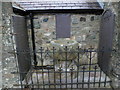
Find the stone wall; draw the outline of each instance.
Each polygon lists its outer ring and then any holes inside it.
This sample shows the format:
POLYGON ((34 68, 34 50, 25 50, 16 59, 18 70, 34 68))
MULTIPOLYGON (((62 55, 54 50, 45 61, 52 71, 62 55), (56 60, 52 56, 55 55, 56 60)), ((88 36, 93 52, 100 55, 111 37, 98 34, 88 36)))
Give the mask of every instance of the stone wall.
MULTIPOLYGON (((71 15, 71 21, 72 19, 71 26, 71 35, 70 39, 78 41, 81 48, 89 48, 91 45, 93 48, 97 48, 98 47, 99 37, 100 18, 102 16, 89 15, 85 15, 73 14, 75 15, 71 15)), ((34 16, 35 35, 36 43, 36 49, 39 49, 40 46, 47 47, 47 44, 51 43, 49 42, 56 39, 55 26, 55 15, 41 15, 39 14, 34 16)), ((117 52, 113 52, 112 54, 112 58, 111 65, 113 72, 111 74, 116 73, 114 74, 120 75, 120 65, 118 63, 120 62, 119 57, 120 59, 119 55, 118 50, 119 52, 120 42, 119 38, 120 36, 120 22, 119 18, 120 12, 118 8, 120 5, 118 2, 106 2, 105 5, 104 9, 111 9, 114 14, 115 14, 115 25, 114 36, 113 45, 113 49, 117 50, 117 52)), ((119 78, 112 77, 113 79, 113 83, 116 84, 112 87, 118 87, 119 85, 120 84, 115 82, 119 82, 118 79, 119 78)), ((29 27, 29 24, 28 25, 29 27)))
MULTIPOLYGON (((0 43, 0 90, 2 87, 2 43, 0 43)), ((0 1, 0 41, 2 41, 2 3, 0 1)))
MULTIPOLYGON (((84 48, 89 48, 91 45, 93 48, 97 48, 98 44, 99 30, 100 25, 99 24, 100 20, 100 16, 98 15, 84 15, 76 14, 72 14, 71 17, 71 35, 70 39, 73 40, 75 40, 79 42, 81 47, 84 48)), ((36 43, 36 47, 38 50, 40 46, 49 43, 51 43, 49 42, 56 39, 55 23, 56 25, 55 19, 55 15, 42 15, 38 14, 40 15, 35 15, 34 18, 34 23, 35 37, 36 43)), ((30 30, 30 24, 29 22, 28 27, 30 30)))
MULTIPOLYGON (((0 20, 2 19, 3 23, 2 29, 1 26, 1 22, 0 25, 0 37, 3 37, 1 38, 0 38, 3 43, 2 44, 0 43, 1 50, 2 48, 2 54, 0 57, 2 61, 2 67, 3 71, 2 72, 3 75, 2 80, 3 78, 2 84, 0 80, 0 82, 3 86, 1 87, 8 87, 8 88, 12 87, 14 83, 18 83, 18 75, 14 75, 10 73, 14 71, 16 72, 17 71, 16 64, 16 58, 14 54, 8 53, 9 52, 13 51, 15 48, 14 41, 12 35, 12 30, 11 25, 12 27, 11 19, 11 15, 13 14, 12 10, 11 5, 10 3, 3 3, 1 6, 3 7, 2 10, 2 18, 0 18, 0 20)), ((70 16, 72 21, 71 24, 71 35, 70 39, 78 41, 81 48, 89 48, 91 45, 93 48, 97 48, 98 47, 99 37, 100 17, 102 16, 92 15, 85 15, 75 14, 70 16)), ((47 44, 51 43, 49 42, 56 39, 55 24, 55 15, 41 15, 39 14, 34 16, 34 21, 36 45, 36 49, 38 49, 41 47, 39 46, 47 47, 47 44)), ((116 15, 116 25, 114 35, 114 49, 118 50, 120 43, 119 45, 120 29, 120 21, 118 17, 120 12, 119 10, 118 12, 118 3, 106 3, 105 9, 106 8, 111 8, 112 10, 116 15)), ((120 74, 120 66, 116 63, 119 63, 120 62, 118 58, 120 58, 118 54, 114 53, 113 54, 112 65, 115 72, 115 73, 120 74)), ((28 20, 28 25, 29 37, 31 43, 30 28, 30 20, 28 20)), ((1 67, 1 62, 0 65, 1 67)), ((1 10, 1 7, 0 8, 1 10)))
MULTIPOLYGON (((77 14, 71 14, 71 37, 69 39, 72 40, 76 40, 79 44, 80 48, 85 49, 87 49, 91 47, 95 49, 97 49, 99 40, 99 35, 100 21, 100 17, 102 16, 98 15, 87 15, 83 14, 85 15, 77 14)), ((55 23, 56 25, 55 15, 45 14, 42 15, 40 14, 34 16, 34 27, 35 37, 36 51, 38 51, 39 50, 41 46, 45 48, 49 47, 51 41, 56 40, 56 27, 55 23)), ((31 39, 30 20, 28 20, 28 26, 29 36, 29 40, 31 43, 31 39)), ((96 63, 97 61, 97 53, 95 56, 95 60, 94 58, 93 63, 96 63)), ((37 60, 40 61, 40 56, 37 52, 37 60)), ((44 65, 50 65, 47 63, 51 60, 49 60, 45 62, 44 65)), ((65 39, 67 39, 69 38, 59 38, 63 40, 63 43, 65 39)), ((86 60, 84 60, 85 62, 83 63, 88 63, 88 60, 84 58, 86 60)))
MULTIPOLYGON (((16 72, 18 71, 16 67, 17 66, 16 59, 16 55, 9 52, 13 52, 15 50, 15 46, 12 31, 12 20, 11 16, 13 15, 12 6, 11 8, 11 3, 2 3, 2 23, 3 23, 0 36, 1 36, 2 33, 2 42, 3 42, 1 46, 2 46, 2 57, 0 57, 2 61, 2 83, 1 83, 3 88, 10 88, 15 84, 19 83, 19 74, 11 74, 11 72, 16 72)), ((77 40, 80 44, 81 48, 87 48, 91 46, 95 48, 97 48, 98 40, 99 28, 99 24, 100 16, 90 15, 81 15, 75 14, 77 15, 71 15, 71 21, 72 19, 71 26, 71 35, 70 39, 73 40, 77 40), (89 42, 90 41, 92 42, 89 42)), ((55 40, 56 39, 55 24, 55 16, 53 15, 39 15, 41 14, 34 16, 34 21, 36 44, 37 49, 39 49, 39 46, 47 47, 46 46, 51 40, 55 40)), ((30 22, 28 19, 28 31, 30 31, 30 22)), ((31 36, 29 35, 30 43, 31 41, 31 36)))
POLYGON ((2 81, 1 85, 2 83, 2 88, 10 88, 14 85, 12 84, 19 82, 17 81, 18 79, 18 74, 16 75, 12 74, 12 72, 17 71, 16 64, 16 59, 13 51, 14 51, 14 44, 15 46, 12 33, 12 17, 11 17, 13 14, 11 3, 5 2, 6 3, 2 3, 2 27, 1 32, 2 30, 2 41, 1 39, 2 43, 2 81), (12 52, 13 52, 13 53, 9 53, 12 52))

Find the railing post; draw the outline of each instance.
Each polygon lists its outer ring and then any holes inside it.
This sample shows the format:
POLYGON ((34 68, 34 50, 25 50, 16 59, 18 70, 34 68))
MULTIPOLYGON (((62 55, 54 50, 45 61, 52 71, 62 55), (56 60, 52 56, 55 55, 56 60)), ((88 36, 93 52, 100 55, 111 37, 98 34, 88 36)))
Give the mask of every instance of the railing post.
POLYGON ((36 52, 36 48, 35 41, 34 28, 33 15, 34 14, 30 13, 30 19, 31 25, 31 29, 32 41, 33 50, 34 62, 35 67, 36 66, 38 62, 37 63, 36 52))

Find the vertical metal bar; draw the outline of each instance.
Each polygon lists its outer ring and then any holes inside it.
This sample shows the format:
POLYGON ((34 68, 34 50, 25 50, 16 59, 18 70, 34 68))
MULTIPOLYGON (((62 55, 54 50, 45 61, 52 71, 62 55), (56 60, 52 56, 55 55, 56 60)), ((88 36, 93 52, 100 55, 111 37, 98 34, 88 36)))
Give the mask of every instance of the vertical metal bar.
POLYGON ((68 47, 66 46, 65 45, 65 49, 66 59, 66 64, 65 69, 66 71, 65 70, 66 74, 66 89, 67 87, 67 51, 68 47))
MULTIPOLYGON (((79 67, 78 65, 77 67, 77 87, 78 89, 78 85, 79 79, 78 79, 80 71, 79 73, 79 67)), ((80 59, 79 54, 79 45, 78 48, 78 64, 79 66, 79 57, 80 59)))
POLYGON ((82 67, 83 71, 82 83, 82 88, 84 88, 84 79, 85 69, 86 69, 84 65, 83 68, 82 67))
MULTIPOLYGON (((56 76, 55 65, 55 61, 56 63, 55 59, 54 59, 53 59, 54 66, 54 88, 56 88, 56 76)), ((55 50, 55 47, 53 47, 53 57, 54 58, 55 50)))
MULTIPOLYGON (((41 63, 43 67, 43 57, 42 58, 43 52, 43 48, 41 46, 40 50, 41 58, 41 63)), ((42 66, 42 76, 43 84, 43 88, 45 88, 44 79, 44 75, 43 68, 42 66)))
POLYGON ((48 68, 48 77, 49 89, 50 87, 50 77, 49 73, 50 73, 48 68))
POLYGON ((38 73, 36 69, 36 73, 37 81, 37 86, 39 89, 39 82, 38 73))
POLYGON ((92 57, 92 53, 91 48, 89 54, 90 52, 90 56, 89 61, 90 59, 89 64, 89 71, 88 84, 88 88, 90 88, 90 78, 91 66, 92 57))
POLYGON ((62 72, 61 66, 59 71, 60 73, 60 90, 62 88, 61 85, 62 84, 61 79, 62 79, 61 76, 61 70, 62 72))
POLYGON ((95 87, 96 77, 96 72, 97 66, 95 66, 94 69, 95 70, 94 73, 94 80, 93 87, 95 87))
POLYGON ((35 67, 37 64, 36 51, 35 38, 34 32, 34 28, 33 17, 34 17, 32 12, 31 14, 30 12, 30 18, 31 26, 31 30, 32 40, 33 50, 34 62, 35 67))
POLYGON ((73 87, 73 66, 70 71, 71 71, 71 90, 73 87))
POLYGON ((107 75, 105 73, 105 76, 104 87, 106 87, 107 75))
POLYGON ((101 86, 101 82, 102 70, 100 68, 100 73, 99 84, 99 88, 101 86))

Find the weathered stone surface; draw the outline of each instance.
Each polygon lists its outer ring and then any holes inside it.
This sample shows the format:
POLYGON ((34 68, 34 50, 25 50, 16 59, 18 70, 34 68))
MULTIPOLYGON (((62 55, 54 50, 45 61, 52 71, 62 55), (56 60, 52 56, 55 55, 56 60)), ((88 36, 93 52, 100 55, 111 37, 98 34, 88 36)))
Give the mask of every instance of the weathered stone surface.
MULTIPOLYGON (((18 83, 18 75, 12 75, 11 72, 13 71, 17 71, 15 57, 14 55, 7 53, 8 52, 14 50, 13 46, 15 46, 13 43, 14 39, 13 41, 11 34, 12 29, 10 28, 11 26, 11 14, 13 13, 11 7, 10 3, 5 3, 2 5, 0 5, 1 8, 1 6, 3 7, 2 20, 0 17, 0 21, 3 20, 3 30, 1 30, 2 28, 0 24, 0 38, 1 39, 3 39, 3 44, 0 43, 0 48, 2 45, 3 53, 2 59, 3 73, 3 83, 1 80, 0 83, 3 84, 3 87, 12 87, 13 83, 18 83), (3 35, 1 35, 2 34, 3 32, 3 35)), ((72 23, 71 21, 71 40, 75 40, 78 41, 81 48, 87 48, 92 47, 97 49, 98 45, 99 39, 100 16, 94 15, 83 15, 75 14, 71 16, 72 23)), ((36 45, 36 47, 37 51, 42 46, 46 48, 51 41, 56 39, 56 33, 55 28, 56 30, 55 23, 55 16, 53 15, 36 15, 34 18, 35 39, 36 45)), ((111 3, 110 5, 106 4, 106 8, 111 8, 114 13, 115 13, 116 17, 116 23, 114 35, 114 43, 113 45, 116 50, 119 50, 120 44, 120 22, 119 18, 118 18, 120 14, 120 11, 118 11, 118 4, 116 3, 111 3)), ((112 65, 113 69, 116 74, 120 74, 120 67, 119 65, 120 61, 119 59, 120 57, 119 53, 113 53, 112 56, 112 65)), ((28 29, 30 46, 32 47, 31 41, 30 20, 28 20, 28 29)), ((54 63, 50 59, 46 57, 46 62, 45 60, 44 65, 50 65, 54 63)), ((40 60, 40 54, 37 54, 37 59, 40 60)), ((114 78, 114 80, 112 81, 119 82, 119 80, 114 78)), ((88 58, 84 56, 84 59, 88 58)), ((96 62, 96 58, 94 61, 96 62)), ((39 65, 41 64, 39 61, 39 65)), ((97 57, 97 56, 98 55, 94 56, 97 57)), ((119 86, 120 86, 120 85, 116 85, 119 86)), ((1 55, 0 57, 1 59, 1 55)), ((1 63, 0 65, 1 67, 1 63)))
MULTIPOLYGON (((34 28, 36 29, 40 29, 40 25, 39 21, 34 20, 34 28)), ((29 26, 30 26, 30 25, 29 24, 29 26)))
POLYGON ((11 33, 12 33, 12 30, 11 25, 12 27, 11 20, 12 20, 11 17, 13 13, 11 3, 7 2, 8 3, 2 3, 2 5, 0 5, 2 8, 2 19, 3 23, 2 21, 3 26, 2 30, 1 30, 3 34, 2 35, 2 40, 1 39, 0 41, 2 41, 2 59, 1 58, 0 60, 2 60, 2 82, 1 85, 2 83, 2 88, 9 87, 7 88, 11 88, 13 85, 13 83, 16 83, 18 78, 18 75, 15 75, 11 74, 11 72, 16 71, 17 71, 15 55, 13 54, 7 53, 12 51, 14 50, 14 46, 16 46, 12 43, 14 42, 13 37, 11 33))
MULTIPOLYGON (((89 48, 91 46, 95 48, 97 48, 98 44, 99 36, 98 38, 99 32, 99 28, 100 16, 90 15, 80 15, 76 14, 75 16, 75 14, 71 16, 71 39, 76 40, 80 43, 84 42, 87 44, 85 45, 81 44, 85 47, 83 48, 89 48), (84 21, 82 20, 83 21, 79 20, 82 18, 86 19, 84 21), (92 16, 92 20, 91 22, 91 18, 92 16)), ((39 46, 43 45, 41 44, 49 43, 51 41, 56 39, 56 34, 55 27, 56 29, 55 23, 56 25, 55 20, 55 16, 53 15, 36 15, 34 20, 35 32, 36 48, 39 49, 39 46), (39 29, 39 25, 41 26, 39 29)))
MULTIPOLYGON (((0 43, 0 90, 2 87, 2 43, 0 43)), ((2 3, 0 1, 0 41, 2 41, 2 3)))
MULTIPOLYGON (((94 15, 84 15, 75 14, 71 15, 71 35, 70 39, 72 40, 76 40, 79 44, 80 48, 87 48, 92 47, 96 49, 97 49, 99 40, 99 30, 100 24, 99 26, 100 20, 100 16, 94 15), (91 21, 91 17, 94 17, 94 20, 91 21), (81 18, 85 20, 80 20, 81 18)), ((35 26, 34 24, 35 36, 36 48, 37 52, 39 50, 41 46, 45 48, 49 47, 50 46, 46 44, 49 44, 52 40, 56 40, 56 33, 55 29, 56 29, 55 23, 56 25, 55 19, 55 15, 41 15, 39 14, 34 16, 34 22, 35 26), (37 28, 38 23, 39 23, 41 27, 39 28, 37 28)), ((97 63, 97 54, 96 54, 92 63, 97 63)), ((87 56, 85 56, 81 58, 84 58, 84 62, 79 63, 81 64, 84 63, 88 63, 87 59, 85 57, 87 56)), ((50 63, 48 64, 48 61, 52 60, 49 58, 48 57, 47 61, 44 62, 47 62, 43 64, 46 65, 50 65, 50 63)), ((39 61, 41 60, 40 57, 39 53, 37 53, 37 60, 39 61)), ((28 19, 28 26, 30 26, 30 23, 28 19)), ((28 27, 29 34, 30 36, 30 30, 28 27)), ((40 63, 42 62, 39 62, 39 65, 41 65, 40 63)), ((31 39, 28 40, 31 42, 31 39)), ((47 59, 44 58, 45 61, 47 59)))

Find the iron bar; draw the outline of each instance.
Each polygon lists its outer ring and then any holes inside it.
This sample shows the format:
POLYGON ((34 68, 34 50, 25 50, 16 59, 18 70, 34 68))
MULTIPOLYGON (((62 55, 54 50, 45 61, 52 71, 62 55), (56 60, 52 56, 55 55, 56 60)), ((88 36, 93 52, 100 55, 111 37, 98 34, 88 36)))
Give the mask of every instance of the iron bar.
POLYGON ((99 88, 101 85, 101 80, 102 70, 100 68, 100 72, 99 83, 99 88))
POLYGON ((49 70, 50 69, 54 69, 54 67, 52 66, 37 66, 33 68, 36 70, 45 69, 49 70))
POLYGON ((67 59, 68 61, 67 56, 67 49, 68 49, 66 45, 65 48, 65 53, 66 59, 65 63, 66 63, 65 69, 66 73, 65 72, 66 76, 66 89, 67 87, 67 59))
POLYGON ((105 75, 105 79, 104 82, 105 80, 104 84, 104 88, 106 85, 107 75, 105 75))
POLYGON ((84 72, 86 68, 85 67, 84 65, 83 68, 82 67, 83 71, 82 83, 82 88, 84 88, 84 76, 85 72, 84 72))
MULTIPOLYGON (((41 63, 43 67, 43 55, 42 51, 43 53, 43 48, 42 47, 40 48, 41 54, 40 52, 41 56, 41 63)), ((42 68, 42 76, 43 84, 43 88, 45 88, 44 81, 44 74, 43 69, 45 68, 42 68)))
MULTIPOLYGON (((71 83, 73 83, 73 74, 72 70, 73 72, 73 67, 70 69, 71 73, 71 83)), ((73 88, 73 84, 71 84, 71 90, 73 88)))
MULTIPOLYGON (((50 77, 49 68, 48 71, 48 83, 50 84, 50 77)), ((50 85, 49 86, 50 89, 50 85)))
MULTIPOLYGON (((62 83, 56 83, 56 85, 66 85, 66 83, 62 83)), ((87 82, 83 82, 85 83, 79 82, 78 84, 81 84, 79 85, 83 84, 84 85, 89 83, 87 82)), ((51 84, 44 84, 45 85, 54 85, 54 83, 49 83, 51 84)), ((77 83, 68 83, 67 82, 68 85, 75 84, 77 83)), ((14 84, 14 86, 20 86, 20 84, 14 84)), ((113 81, 108 81, 105 83, 111 83, 113 81)), ((95 82, 90 82, 90 84, 93 84, 95 82)), ((42 84, 41 84, 38 85, 42 86, 44 85, 42 84)), ((99 84, 99 82, 96 82, 96 84, 99 84)), ((39 84, 31 84, 33 85, 37 85, 39 84)), ((101 84, 105 82, 104 81, 102 82, 101 83, 101 84)), ((26 84, 23 84, 24 87, 26 84)), ((87 87, 86 86, 86 88, 87 88, 87 87)))
POLYGON ((37 70, 35 70, 37 79, 38 89, 39 87, 39 81, 38 74, 37 70))
POLYGON ((96 72, 97 66, 95 66, 94 69, 95 70, 94 75, 94 80, 93 87, 95 87, 96 76, 96 72))
MULTIPOLYGON (((56 74, 55 67, 56 63, 55 59, 54 59, 53 59, 54 68, 54 88, 56 88, 56 74)), ((53 47, 53 57, 54 58, 55 50, 55 47, 53 47)))
MULTIPOLYGON (((79 73, 79 62, 80 64, 79 60, 80 56, 79 58, 79 52, 78 53, 78 57, 77 62, 78 60, 77 72, 77 87, 78 89, 78 85, 79 79, 78 79, 80 71, 79 73)), ((78 49, 79 51, 79 46, 78 45, 78 49)))
POLYGON ((61 74, 61 70, 62 70, 60 66, 59 72, 60 70, 60 88, 62 88, 61 83, 62 85, 62 80, 61 82, 62 79, 61 74))
MULTIPOLYGON (((92 52, 89 52, 90 56, 89 54, 89 64, 93 63, 92 62, 92 52)), ((91 67, 91 65, 89 65, 89 72, 88 83, 90 83, 90 80, 91 76, 90 78, 91 71, 90 73, 91 67)), ((90 84, 88 84, 88 88, 90 88, 90 84)), ((91 51, 91 48, 90 49, 91 51)))
MULTIPOLYGON (((39 73, 43 73, 41 72, 45 73, 49 73, 47 72, 49 71, 37 71, 39 73)), ((75 70, 71 72, 74 72, 72 73, 77 73, 77 70, 76 72, 75 70)), ((81 72, 83 73, 83 70, 79 70, 78 72, 81 72)), ((66 71, 61 71, 61 73, 66 73, 66 71)), ((88 71, 86 70, 84 72, 85 73, 89 72, 89 69, 88 71)), ((50 71, 49 72, 50 73, 54 73, 54 71, 50 71)), ((96 70, 96 72, 100 72, 100 70, 96 70)), ((67 71, 67 73, 70 73, 71 71, 67 71)), ((90 72, 94 72, 94 70, 90 71, 90 72)), ((57 73, 59 73, 59 71, 55 71, 57 73)), ((20 73, 22 72, 17 72, 20 73)), ((33 73, 35 72, 30 72, 33 73)), ((13 73, 16 74, 18 73, 13 73)), ((22 73, 24 73, 23 71, 22 73)), ((84 67, 85 67, 85 66, 84 65, 84 67)))
POLYGON ((33 16, 34 18, 33 13, 30 13, 30 17, 31 27, 32 41, 33 49, 34 63, 35 66, 37 66, 37 62, 36 51, 35 38, 34 31, 34 27, 33 16))

